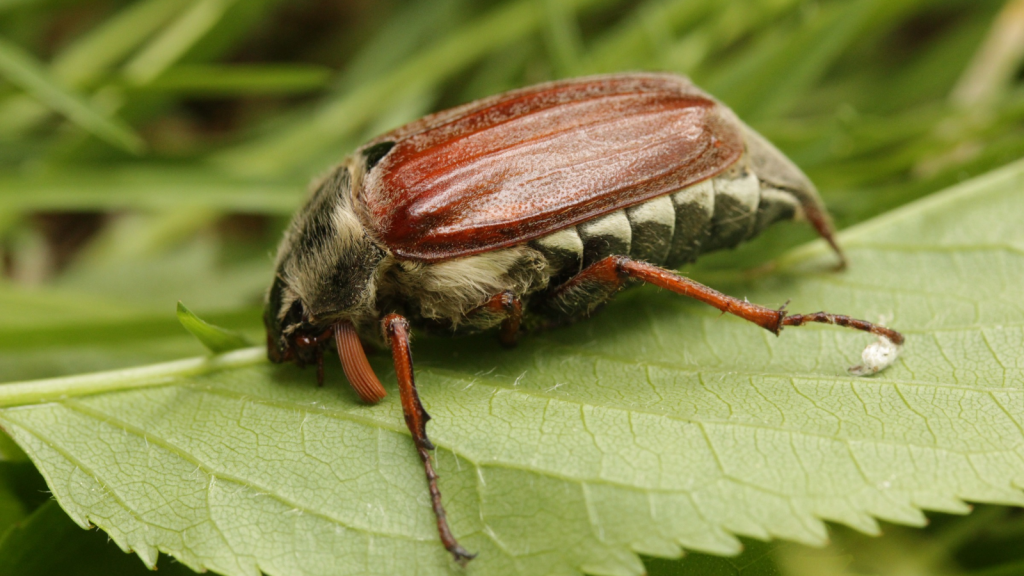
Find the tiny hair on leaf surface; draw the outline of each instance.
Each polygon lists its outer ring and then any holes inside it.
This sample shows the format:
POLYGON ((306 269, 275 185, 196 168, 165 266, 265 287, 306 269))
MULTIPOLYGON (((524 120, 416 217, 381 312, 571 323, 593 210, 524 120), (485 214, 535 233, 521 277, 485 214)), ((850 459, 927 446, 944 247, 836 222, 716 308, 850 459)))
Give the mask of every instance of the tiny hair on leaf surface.
MULTIPOLYGON (((835 273, 823 242, 784 255, 771 272, 753 279, 715 282, 717 289, 772 307, 790 300, 793 311, 838 310, 886 322, 908 336, 902 354, 890 368, 869 378, 846 374, 871 336, 815 326, 785 331, 779 338, 706 307, 648 287, 625 294, 587 322, 526 337, 514 351, 504 351, 492 338, 417 338, 418 385, 427 410, 452 529, 467 548, 480 554, 465 571, 474 574, 642 574, 640 555, 672 557, 687 549, 729 556, 740 552, 739 536, 823 544, 828 520, 876 535, 879 520, 922 526, 924 509, 967 514, 969 501, 1024 505, 1024 303, 1024 231, 1010 215, 1024 212, 1024 163, 1018 162, 845 231, 839 238, 851 261, 846 272, 835 273)), ((328 362, 327 385, 317 389, 312 371, 267 364, 256 347, 210 358, 109 373, 13 384, 9 395, 0 387, 0 422, 39 467, 58 501, 76 523, 96 525, 151 565, 163 551, 190 567, 233 575, 394 574, 448 574, 460 571, 439 543, 415 450, 406 431, 386 353, 370 357, 390 395, 377 405, 363 405, 345 383, 340 367, 328 362)))

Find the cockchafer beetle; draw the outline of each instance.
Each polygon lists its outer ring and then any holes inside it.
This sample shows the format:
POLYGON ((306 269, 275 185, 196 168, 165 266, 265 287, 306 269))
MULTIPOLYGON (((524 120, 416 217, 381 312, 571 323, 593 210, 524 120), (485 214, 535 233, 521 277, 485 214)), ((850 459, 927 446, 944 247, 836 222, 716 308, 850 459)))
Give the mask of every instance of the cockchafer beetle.
POLYGON ((822 312, 792 315, 731 297, 669 271, 709 251, 736 246, 775 222, 804 216, 844 262, 826 212, 812 183, 792 162, 721 104, 678 75, 637 73, 588 77, 548 83, 508 92, 425 117, 369 141, 317 184, 307 204, 296 214, 278 249, 275 278, 267 296, 265 317, 271 361, 318 365, 318 382, 323 382, 323 349, 333 341, 350 384, 365 402, 378 402, 386 394, 363 353, 363 340, 391 348, 405 419, 423 463, 442 544, 461 564, 474 556, 460 546, 449 529, 429 452, 433 447, 424 429, 428 418, 415 387, 409 339, 410 324, 460 333, 497 329, 502 343, 511 346, 522 332, 586 317, 623 287, 643 281, 699 300, 777 333, 784 327, 819 321, 878 334, 880 343, 867 348, 861 373, 876 372, 892 362, 904 338, 896 331, 864 321, 822 312))

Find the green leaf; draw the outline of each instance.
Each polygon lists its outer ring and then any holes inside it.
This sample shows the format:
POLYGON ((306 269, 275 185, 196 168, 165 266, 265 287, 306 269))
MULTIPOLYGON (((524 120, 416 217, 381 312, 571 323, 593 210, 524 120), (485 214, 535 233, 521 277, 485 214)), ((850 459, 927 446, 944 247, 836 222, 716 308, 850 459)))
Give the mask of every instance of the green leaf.
MULTIPOLYGON (((152 576, 151 572, 136 560, 126 555, 99 530, 84 531, 68 518, 55 501, 50 501, 39 508, 20 526, 11 531, 0 540, 0 565, 8 575, 72 574, 76 576, 152 576)), ((189 576, 195 573, 179 564, 163 561, 160 567, 160 576, 189 576)))
MULTIPOLYGON (((18 522, 23 519, 26 514, 25 504, 18 494, 18 484, 26 466, 31 466, 23 462, 10 462, 0 459, 0 542, 6 533, 18 522)), ((0 437, 7 438, 1 432, 0 437)), ((30 472, 37 474, 30 467, 30 472)))
MULTIPOLYGON (((42 477, 26 456, 5 433, 0 432, 0 549, 2 549, 4 540, 28 515, 49 500, 49 493, 42 477)), ((4 554, 0 551, 0 565, 7 569, 7 564, 2 560, 4 554)))
POLYGON ((252 345, 245 337, 238 333, 209 323, 198 317, 181 302, 177 303, 177 317, 182 326, 194 336, 214 354, 218 354, 250 346, 252 345))
MULTIPOLYGON (((1024 304, 1024 231, 1015 215, 1024 212, 1024 163, 1018 163, 844 232, 851 268, 842 274, 828 271, 835 261, 820 242, 791 253, 758 278, 718 273, 715 287, 766 305, 790 304, 791 311, 831 310, 874 320, 884 316, 909 339, 898 363, 874 378, 853 378, 844 372, 870 338, 826 325, 787 329, 780 338, 678 296, 646 288, 630 291, 588 322, 527 337, 515 351, 504 351, 489 338, 415 340, 418 383, 427 410, 449 519, 463 544, 479 554, 468 574, 640 574, 644 569, 636 554, 675 556, 683 549, 735 555, 739 536, 823 544, 826 519, 877 534, 877 519, 912 525, 924 524, 922 509, 967 513, 965 500, 1024 505, 1024 304)), ((160 549, 190 566, 228 574, 446 574, 457 571, 439 543, 421 468, 407 433, 386 353, 370 359, 391 395, 375 406, 360 404, 335 363, 327 363, 329 387, 317 388, 311 372, 265 363, 263 350, 253 347, 217 356, 105 373, 0 385, 0 421, 41 470, 58 501, 78 524, 93 523, 152 565, 160 549)))
POLYGON ((118 119, 109 117, 81 96, 59 84, 33 56, 15 45, 0 38, 0 74, 13 84, 17 85, 82 128, 109 143, 133 153, 140 153, 144 148, 144 141, 133 132, 130 126, 118 119))
POLYGON ((0 433, 0 462, 20 462, 29 461, 27 456, 7 434, 0 433))

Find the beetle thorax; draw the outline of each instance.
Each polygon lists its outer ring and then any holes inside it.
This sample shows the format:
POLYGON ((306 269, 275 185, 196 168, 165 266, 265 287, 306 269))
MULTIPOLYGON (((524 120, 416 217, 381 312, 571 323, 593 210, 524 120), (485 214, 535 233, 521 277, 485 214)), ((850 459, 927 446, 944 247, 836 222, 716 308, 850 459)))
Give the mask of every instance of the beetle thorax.
POLYGON ((397 303, 415 320, 421 319, 440 322, 453 328, 466 324, 475 328, 487 328, 494 324, 493 318, 478 317, 474 319, 469 318, 471 311, 495 295, 507 291, 523 297, 547 287, 549 276, 545 260, 539 252, 525 245, 433 263, 403 261, 389 256, 381 265, 382 271, 378 288, 382 301, 397 303), (477 326, 475 321, 483 321, 483 325, 477 326))

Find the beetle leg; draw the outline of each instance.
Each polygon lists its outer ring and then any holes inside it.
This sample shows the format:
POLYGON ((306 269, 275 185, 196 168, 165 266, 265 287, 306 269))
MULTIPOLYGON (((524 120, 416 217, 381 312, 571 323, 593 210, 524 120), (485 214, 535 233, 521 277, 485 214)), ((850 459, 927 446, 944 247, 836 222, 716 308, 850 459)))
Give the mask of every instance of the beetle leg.
POLYGON ((775 310, 731 297, 678 274, 654 265, 621 256, 610 256, 593 264, 555 290, 552 296, 556 305, 563 309, 580 308, 582 301, 586 307, 583 311, 588 312, 619 290, 629 279, 638 279, 706 303, 724 312, 730 313, 752 322, 776 334, 785 326, 798 326, 808 323, 827 323, 868 332, 886 338, 896 345, 901 345, 905 338, 897 331, 865 321, 844 316, 822 312, 807 314, 787 315, 785 307, 775 310))
POLYGON ((487 315, 491 316, 498 315, 503 317, 499 333, 499 340, 504 347, 514 347, 517 342, 519 330, 522 318, 522 304, 520 298, 511 291, 506 290, 491 297, 483 304, 467 313, 466 317, 470 320, 479 315, 487 315))
POLYGON ((629 280, 628 275, 619 272, 614 261, 618 256, 610 256, 588 266, 552 291, 547 297, 545 304, 549 307, 555 309, 565 321, 588 316, 612 298, 629 280))
POLYGON ((400 315, 391 313, 382 320, 383 329, 391 347, 405 420, 425 469, 430 495, 440 537, 443 544, 457 562, 462 565, 476 556, 460 546, 449 528, 437 483, 438 477, 431 464, 430 451, 435 448, 427 436, 425 426, 430 417, 423 407, 415 385, 409 335, 409 326, 407 320, 400 315))

